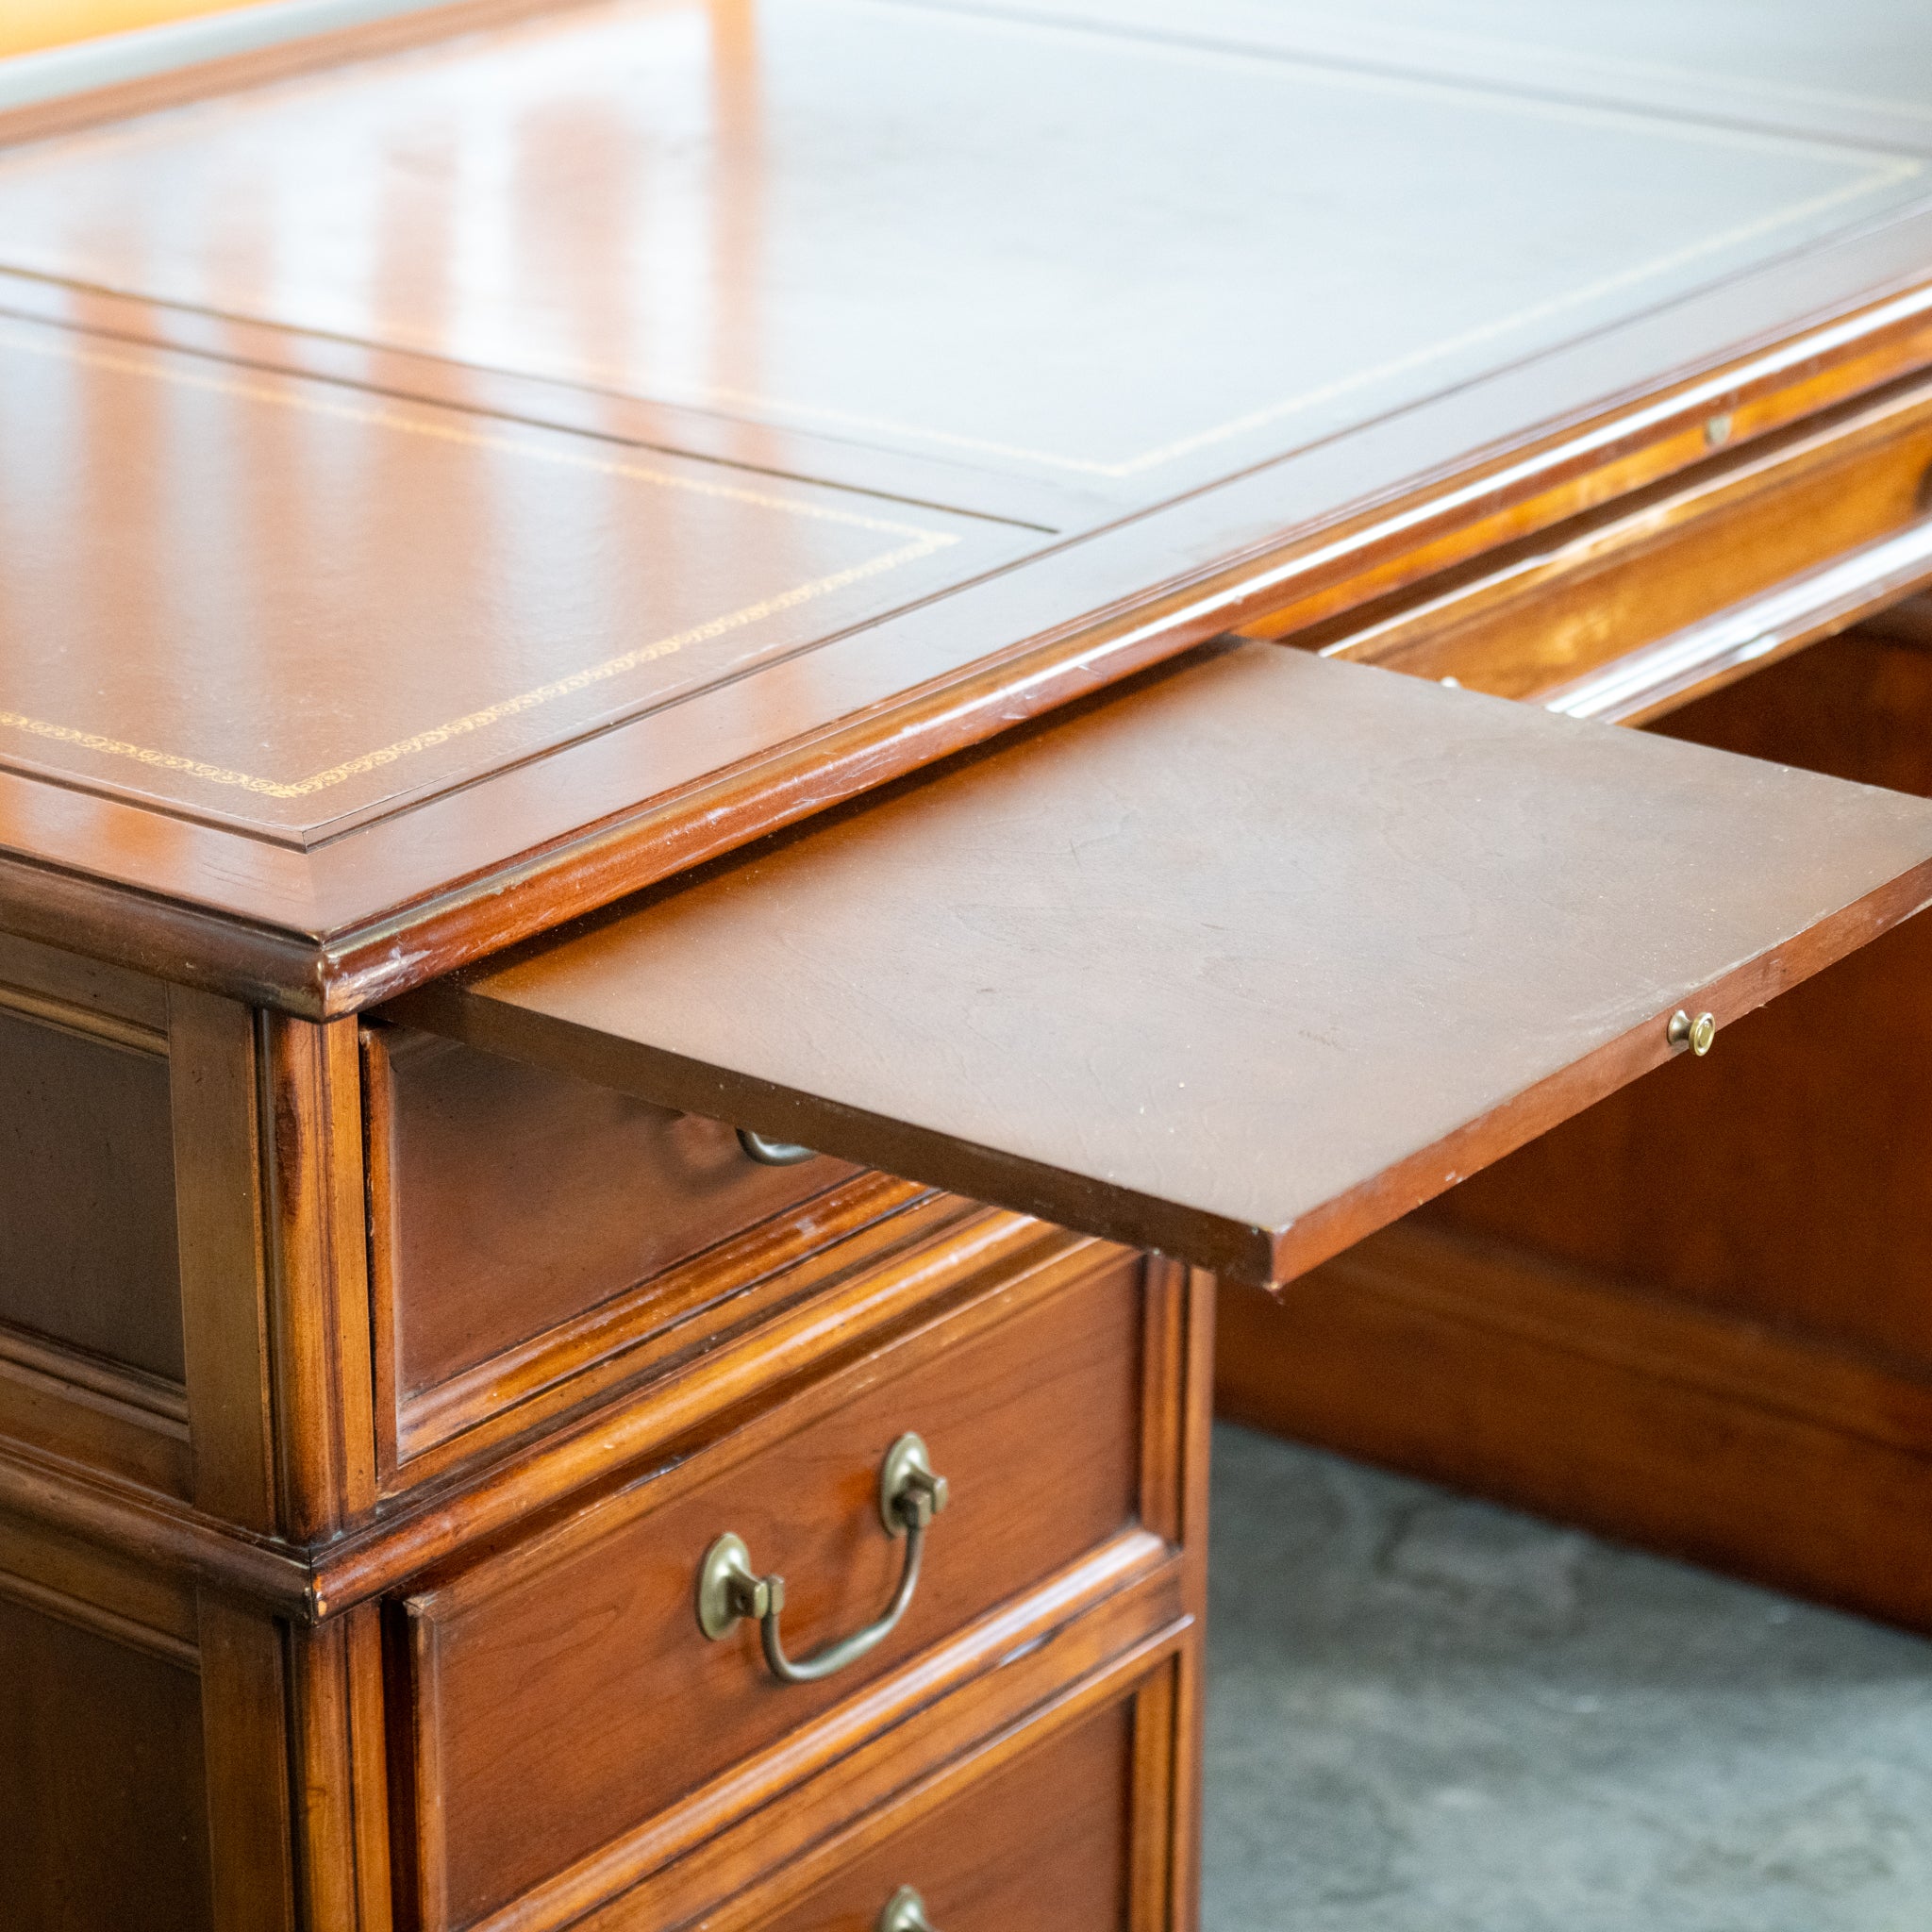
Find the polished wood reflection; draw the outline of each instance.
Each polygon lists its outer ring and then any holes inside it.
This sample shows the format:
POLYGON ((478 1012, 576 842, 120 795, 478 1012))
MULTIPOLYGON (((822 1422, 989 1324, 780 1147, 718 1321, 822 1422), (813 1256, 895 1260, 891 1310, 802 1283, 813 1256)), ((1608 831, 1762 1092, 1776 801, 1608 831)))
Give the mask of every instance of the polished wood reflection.
POLYGON ((420 54, 264 88, 194 116, 124 123, 0 158, 0 261, 150 297, 1015 471, 1063 475, 1138 502, 1332 431, 1718 279, 1918 192, 1916 158, 1574 102, 1395 70, 867 0, 797 0, 752 12, 738 0, 624 0, 555 13, 420 54), (446 298, 426 301, 376 270, 375 238, 399 226, 448 274, 446 298), (262 225, 278 237, 272 259, 239 258, 231 234, 262 225))
POLYGON ((547 433, 13 323, 0 325, 0 437, 23 460, 0 469, 0 526, 13 563, 0 595, 1 735, 13 758, 131 793, 291 833, 479 772, 754 665, 1038 541, 995 525, 547 433))
POLYGON ((1716 123, 1661 96, 1583 100, 1466 73, 1446 57, 1351 61, 1268 32, 1187 44, 1127 10, 1105 25, 857 0, 618 0, 597 6, 462 0, 437 41, 398 52, 397 22, 210 75, 192 107, 104 120, 0 150, 0 535, 16 563, 0 593, 0 866, 26 930, 159 971, 222 934, 199 973, 308 1013, 349 1010, 1254 619, 1286 634, 1400 591, 1701 461, 1714 413, 1742 445, 1923 364, 1932 346, 1919 156, 1883 139, 1716 123), (158 896, 173 934, 128 916, 127 888, 158 896))
POLYGON ((0 57, 27 53, 233 9, 250 4, 253 0, 11 0, 0 20, 0 57))

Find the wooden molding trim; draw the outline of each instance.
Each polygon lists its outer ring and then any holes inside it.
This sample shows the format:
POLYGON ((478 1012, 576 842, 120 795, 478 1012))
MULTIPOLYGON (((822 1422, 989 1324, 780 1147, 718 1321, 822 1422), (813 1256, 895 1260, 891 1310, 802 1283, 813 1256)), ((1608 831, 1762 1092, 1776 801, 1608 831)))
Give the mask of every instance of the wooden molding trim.
POLYGON ((312 1568, 299 1555, 115 1474, 15 1445, 0 1445, 0 1509, 96 1543, 114 1553, 273 1607, 298 1622, 315 1622, 312 1568))
POLYGON ((1596 1278, 1529 1253, 1403 1223, 1289 1287, 1279 1303, 1257 1291, 1223 1288, 1217 1398, 1223 1415, 1274 1433, 1470 1491, 1706 1565, 1919 1629, 1932 1626, 1932 1382, 1897 1365, 1857 1356, 1807 1335, 1752 1324, 1596 1278))
POLYGON ((193 1586, 180 1578, 23 1518, 0 1515, 0 1589, 63 1619, 93 1628, 176 1662, 191 1661, 197 1641, 197 1609, 193 1586))
POLYGON ((191 1671, 199 1671, 200 1656, 197 1644, 91 1601, 0 1569, 0 1596, 191 1671))
POLYGON ((1924 520, 1775 588, 1541 694, 1544 708, 1569 716, 1633 725, 1656 719, 1812 643, 1837 634, 1932 581, 1932 519, 1924 520))
POLYGON ((188 1403, 182 1385, 0 1323, 0 1360, 99 1397, 102 1403, 137 1413, 181 1441, 187 1441, 188 1403))
POLYGON ((91 1037, 107 1040, 142 1053, 166 1055, 168 1016, 166 985, 159 980, 9 934, 0 934, 0 1005, 91 1037))
POLYGON ((166 1058, 168 1042, 166 1033, 71 1001, 55 998, 0 984, 0 1008, 82 1037, 143 1055, 166 1058))
POLYGON ((323 1540, 368 1513, 376 1496, 367 1226, 363 1208, 361 1079, 356 1024, 347 1020, 319 1026, 266 1013, 258 1018, 264 1265, 277 1493, 276 1528, 295 1545, 323 1540))
POLYGON ((928 1351, 1060 1290, 1118 1252, 1019 1216, 984 1210, 962 1229, 861 1267, 824 1293, 705 1353, 657 1390, 623 1391, 504 1461, 420 1488, 382 1519, 305 1548, 235 1524, 114 1474, 22 1446, 0 1445, 0 1506, 223 1591, 271 1607, 299 1624, 316 1624, 383 1593, 513 1526, 537 1528, 633 1481, 640 1459, 691 1441, 733 1407, 817 1375, 782 1408, 733 1431, 734 1455, 754 1453, 769 1433, 843 1399, 852 1379, 887 1353, 928 1351), (945 1321, 962 1295, 975 1299, 964 1321, 945 1321))
POLYGON ((304 1908, 301 1923, 323 1932, 388 1932, 391 1924, 388 1788, 379 1607, 369 1604, 311 1632, 291 1633, 286 1648, 290 1737, 296 1790, 307 1797, 293 1813, 304 1908))
POLYGON ((1188 1424, 1183 1435, 1178 1490, 1182 1509, 1177 1538, 1188 1554, 1184 1597, 1191 1628, 1175 1659, 1172 1724, 1175 1771, 1173 1797, 1174 1839, 1169 1873, 1169 1925, 1176 1932, 1192 1932, 1198 1924, 1202 1883, 1202 1766, 1204 1761, 1206 1682, 1203 1640, 1208 1615, 1211 1438, 1219 1295, 1215 1278, 1203 1271, 1189 1270, 1185 1402, 1188 1424))
POLYGON ((0 1324, 0 1437, 38 1446, 51 1453, 103 1468, 170 1495, 188 1498, 192 1473, 185 1391, 178 1385, 0 1324))

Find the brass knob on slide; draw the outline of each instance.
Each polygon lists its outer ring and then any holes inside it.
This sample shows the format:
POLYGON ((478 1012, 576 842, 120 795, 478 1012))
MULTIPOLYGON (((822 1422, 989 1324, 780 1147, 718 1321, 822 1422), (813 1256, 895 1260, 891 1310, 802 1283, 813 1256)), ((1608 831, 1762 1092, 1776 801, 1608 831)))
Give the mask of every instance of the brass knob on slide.
POLYGON ((1681 1008, 1671 1018, 1667 1026, 1667 1041, 1674 1050, 1680 1051, 1688 1046, 1694 1056, 1701 1058, 1707 1054, 1715 1038, 1717 1024, 1713 1014, 1707 1011, 1700 1013, 1694 1019, 1681 1008))
POLYGON ((874 1924, 874 1932, 937 1932, 925 1911, 924 1901, 916 1890, 909 1886, 900 1888, 882 1909, 874 1924))
POLYGON ((697 1578, 695 1607, 700 1630, 708 1640, 720 1641, 745 1618, 759 1623, 766 1667, 778 1681, 796 1684, 822 1680, 859 1659, 892 1631, 910 1604, 918 1584, 925 1533, 948 1501, 948 1483, 933 1472, 923 1439, 909 1432, 893 1442, 880 1467, 877 1495, 880 1521, 888 1536, 905 1539, 907 1546, 900 1582, 889 1606, 877 1620, 806 1659, 787 1656, 779 1628, 786 1589, 781 1574, 758 1575, 743 1540, 729 1532, 718 1538, 706 1553, 697 1578))

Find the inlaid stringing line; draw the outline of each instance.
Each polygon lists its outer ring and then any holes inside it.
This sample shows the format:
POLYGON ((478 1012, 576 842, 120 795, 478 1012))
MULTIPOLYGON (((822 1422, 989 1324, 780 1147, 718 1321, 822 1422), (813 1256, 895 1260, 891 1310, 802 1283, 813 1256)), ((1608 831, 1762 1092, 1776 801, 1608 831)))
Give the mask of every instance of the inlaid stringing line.
POLYGON ((160 359, 93 350, 68 339, 0 326, 0 342, 33 353, 348 422, 450 441, 841 525, 913 540, 866 559, 524 691, 291 782, 276 780, 8 710, 0 710, 0 727, 265 797, 300 799, 618 676, 631 670, 940 552, 960 541, 954 533, 698 479, 511 436, 491 434, 391 409, 352 404, 271 382, 245 382, 183 368, 160 359))

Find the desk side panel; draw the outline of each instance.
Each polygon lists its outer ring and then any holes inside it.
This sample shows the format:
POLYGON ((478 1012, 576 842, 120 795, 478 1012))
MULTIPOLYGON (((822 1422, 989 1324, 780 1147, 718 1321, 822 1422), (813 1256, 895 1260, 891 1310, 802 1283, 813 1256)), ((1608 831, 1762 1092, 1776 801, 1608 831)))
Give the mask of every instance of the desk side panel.
POLYGON ((69 1932, 69 1928, 161 1926, 181 1932, 215 1932, 201 1690, 192 1643, 137 1622, 127 1585, 103 1590, 98 1574, 79 1582, 74 1572, 100 1568, 53 1551, 0 1518, 0 1870, 7 1874, 6 1923, 17 1932, 69 1932), (76 1588, 121 1601, 119 1609, 72 1594, 76 1588))

